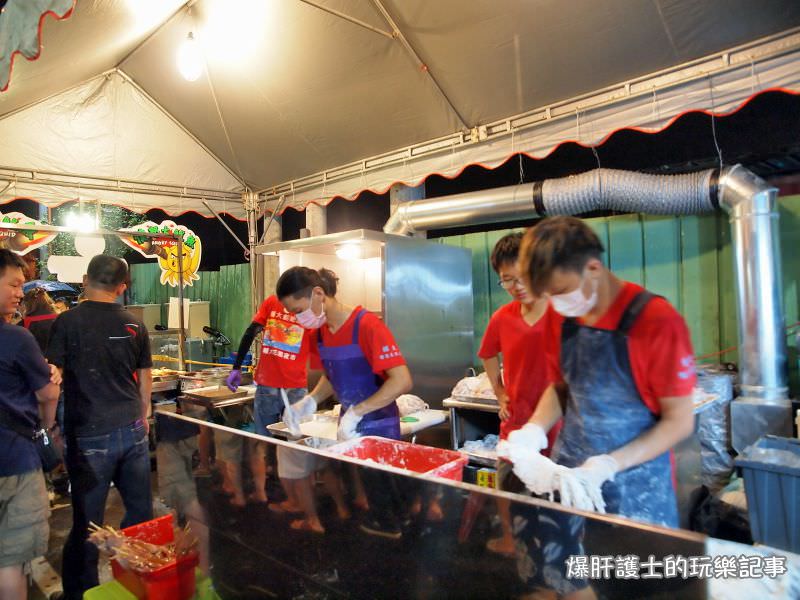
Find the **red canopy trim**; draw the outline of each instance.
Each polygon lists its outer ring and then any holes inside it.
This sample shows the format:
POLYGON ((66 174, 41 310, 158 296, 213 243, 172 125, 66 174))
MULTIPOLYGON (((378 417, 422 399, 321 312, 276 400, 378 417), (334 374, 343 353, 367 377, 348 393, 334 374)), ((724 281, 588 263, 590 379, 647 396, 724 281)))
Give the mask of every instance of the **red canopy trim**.
MULTIPOLYGON (((615 134, 624 131, 634 131, 647 134, 656 134, 666 130, 682 117, 694 113, 700 113, 717 118, 730 116, 736 113, 757 97, 765 93, 778 92, 800 96, 800 92, 791 89, 780 87, 771 87, 751 95, 734 108, 728 111, 713 111, 705 109, 688 109, 670 118, 662 127, 649 129, 635 126, 622 127, 609 132, 597 144, 586 144, 573 139, 562 141, 555 145, 546 153, 538 157, 524 152, 514 152, 496 166, 491 166, 478 162, 466 163, 462 168, 452 175, 436 172, 429 173, 415 182, 398 180, 383 189, 367 188, 362 189, 348 197, 337 195, 328 199, 312 200, 305 205, 314 204, 318 206, 325 206, 334 200, 341 199, 348 201, 355 201, 363 192, 370 192, 376 195, 386 194, 394 185, 401 184, 411 187, 415 187, 425 182, 429 177, 436 176, 451 180, 458 178, 468 167, 477 166, 490 171, 499 168, 515 157, 521 154, 534 160, 544 160, 565 144, 576 144, 584 148, 599 148, 615 134)), ((289 208, 303 211, 305 207, 299 208, 286 206, 279 213, 280 215, 289 208)))

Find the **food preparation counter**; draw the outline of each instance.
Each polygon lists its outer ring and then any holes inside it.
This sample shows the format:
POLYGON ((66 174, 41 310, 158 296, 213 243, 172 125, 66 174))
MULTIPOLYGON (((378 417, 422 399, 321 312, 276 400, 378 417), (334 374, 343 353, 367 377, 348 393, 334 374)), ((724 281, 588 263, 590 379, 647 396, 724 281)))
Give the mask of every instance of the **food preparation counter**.
MULTIPOLYGON (((402 417, 400 425, 401 435, 404 439, 414 438, 418 432, 445 422, 449 418, 446 410, 427 409, 402 417)), ((312 418, 300 424, 303 437, 309 437, 336 440, 338 417, 332 410, 314 414, 312 418)), ((278 437, 295 440, 299 439, 289 432, 288 427, 283 421, 269 426, 269 431, 278 437)))
POLYGON ((152 385, 152 393, 161 393, 175 391, 179 390, 179 381, 177 377, 173 378, 157 377, 159 378, 154 377, 152 385))
POLYGON ((252 421, 252 405, 257 388, 253 385, 240 386, 237 392, 231 392, 225 385, 215 385, 183 391, 180 401, 207 409, 220 415, 225 423, 230 424, 241 420, 245 422, 252 421))

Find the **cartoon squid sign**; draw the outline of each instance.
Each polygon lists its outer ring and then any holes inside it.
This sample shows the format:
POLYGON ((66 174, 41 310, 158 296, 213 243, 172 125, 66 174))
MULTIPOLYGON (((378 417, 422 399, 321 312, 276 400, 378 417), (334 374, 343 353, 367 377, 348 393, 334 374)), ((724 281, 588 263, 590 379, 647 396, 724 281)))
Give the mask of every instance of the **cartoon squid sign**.
POLYGON ((182 274, 182 281, 184 286, 192 286, 194 281, 199 279, 198 271, 202 252, 202 244, 200 238, 189 229, 178 225, 170 220, 164 220, 160 224, 150 221, 120 231, 131 232, 130 236, 121 235, 120 238, 124 243, 144 256, 150 258, 155 256, 161 269, 160 283, 177 287, 181 278, 178 256, 178 241, 173 238, 164 238, 136 235, 137 233, 166 234, 174 234, 183 237, 182 274))
POLYGON ((31 251, 49 243, 56 237, 57 233, 36 230, 42 223, 19 212, 0 213, 0 248, 9 249, 20 255, 25 255, 31 251), (14 229, 4 228, 3 224, 29 226, 31 229, 14 229))

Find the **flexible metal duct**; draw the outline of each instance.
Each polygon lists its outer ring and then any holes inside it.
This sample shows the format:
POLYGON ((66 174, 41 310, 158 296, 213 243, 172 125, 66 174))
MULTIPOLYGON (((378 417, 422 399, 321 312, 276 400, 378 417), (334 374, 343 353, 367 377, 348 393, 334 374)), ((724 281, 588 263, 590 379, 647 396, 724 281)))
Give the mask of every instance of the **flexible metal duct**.
POLYGON ((633 172, 609 169, 598 169, 568 178, 546 180, 541 184, 542 209, 537 213, 551 215, 571 215, 600 210, 608 210, 665 215, 696 214, 716 210, 716 198, 712 191, 710 183, 718 172, 711 170, 681 175, 650 175, 633 172))
POLYGON ((740 450, 766 432, 791 433, 791 417, 787 386, 781 278, 777 223, 776 190, 739 165, 681 175, 652 175, 609 169, 598 169, 575 176, 427 200, 411 201, 399 205, 384 227, 384 232, 407 235, 431 229, 606 210, 665 215, 699 214, 724 208, 730 217, 737 284, 737 303, 739 327, 741 397, 732 409, 734 447, 740 450))
POLYGON ((597 169, 579 175, 431 199, 412 201, 401 203, 384 226, 384 232, 404 235, 436 228, 493 223, 549 215, 577 214, 600 210, 612 210, 624 212, 644 212, 650 214, 696 214, 717 209, 715 186, 717 171, 711 170, 681 175, 651 175, 611 169, 597 169))

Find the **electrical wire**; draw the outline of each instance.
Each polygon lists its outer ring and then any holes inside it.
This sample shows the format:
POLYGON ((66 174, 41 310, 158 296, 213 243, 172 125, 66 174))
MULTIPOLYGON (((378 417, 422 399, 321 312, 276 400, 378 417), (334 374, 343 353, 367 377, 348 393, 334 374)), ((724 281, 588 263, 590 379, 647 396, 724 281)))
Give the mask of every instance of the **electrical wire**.
POLYGON ((712 78, 709 75, 709 87, 711 99, 711 116, 712 136, 717 153, 719 162, 719 168, 722 169, 723 165, 723 158, 721 149, 718 142, 716 130, 715 101, 712 78))
MULTIPOLYGON (((697 362, 706 360, 724 355, 739 349, 739 346, 732 346, 719 351, 694 357, 696 362, 697 362)), ((793 333, 792 330, 800 326, 800 321, 786 327, 786 333, 787 337, 793 333)))

